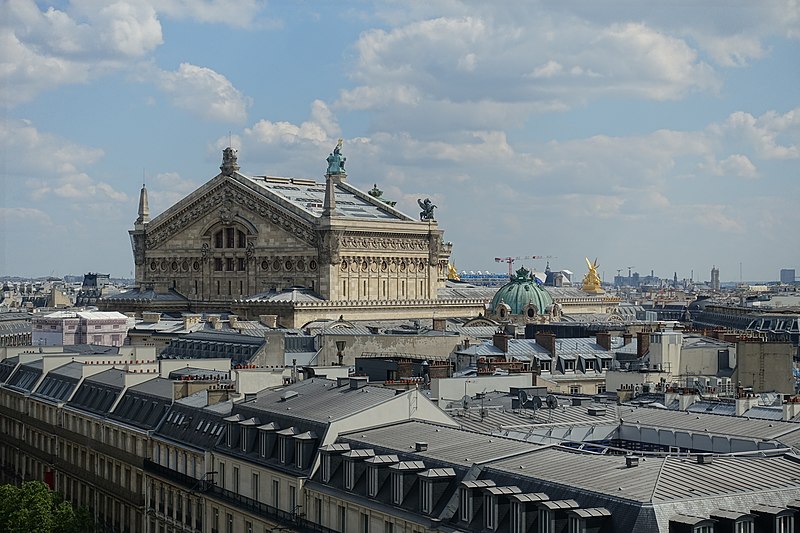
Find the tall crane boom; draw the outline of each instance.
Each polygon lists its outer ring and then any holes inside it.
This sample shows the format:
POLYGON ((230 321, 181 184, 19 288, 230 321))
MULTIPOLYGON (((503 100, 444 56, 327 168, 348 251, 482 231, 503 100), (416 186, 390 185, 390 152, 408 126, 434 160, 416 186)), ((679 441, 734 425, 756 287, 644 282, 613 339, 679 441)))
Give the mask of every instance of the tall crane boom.
POLYGON ((510 279, 513 275, 513 263, 518 260, 533 259, 546 259, 555 258, 555 256, 545 255, 547 256, 539 255, 532 256, 528 256, 506 257, 496 257, 493 259, 497 262, 504 262, 508 264, 508 272, 510 279))

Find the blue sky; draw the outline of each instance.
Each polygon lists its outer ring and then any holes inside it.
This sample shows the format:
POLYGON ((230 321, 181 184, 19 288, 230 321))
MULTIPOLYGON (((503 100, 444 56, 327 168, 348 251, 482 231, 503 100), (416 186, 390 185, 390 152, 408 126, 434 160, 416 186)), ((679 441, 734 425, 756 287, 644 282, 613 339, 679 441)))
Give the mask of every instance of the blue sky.
MULTIPOLYGON (((719 266, 722 280, 748 280, 775 280, 781 267, 800 268, 800 208, 800 6, 796 1, 732 2, 544 2, 530 1, 322 2, 235 0, 173 0, 40 2, 4 0, 0 4, 0 103, 3 107, 0 212, 0 274, 40 276, 98 271, 128 277, 133 269, 127 232, 136 216, 138 190, 145 178, 154 215, 217 174, 222 150, 231 138, 244 173, 322 178, 327 155, 342 136, 350 181, 367 191, 375 183, 407 213, 417 215, 416 198, 431 197, 458 269, 504 271, 496 256, 552 255, 551 266, 585 272, 584 256, 597 259, 606 281, 631 264, 640 273, 708 280, 711 266, 719 266)), ((525 266, 544 269, 543 261, 526 261, 525 266)))

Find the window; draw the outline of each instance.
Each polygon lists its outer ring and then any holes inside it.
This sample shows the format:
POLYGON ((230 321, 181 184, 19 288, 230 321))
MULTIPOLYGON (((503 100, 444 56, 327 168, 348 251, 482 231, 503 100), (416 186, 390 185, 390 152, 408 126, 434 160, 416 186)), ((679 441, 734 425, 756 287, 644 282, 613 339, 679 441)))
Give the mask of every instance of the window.
POLYGON ((272 493, 273 505, 277 510, 279 507, 279 493, 280 483, 278 479, 273 479, 272 484, 272 493))
POLYGON ((784 515, 782 516, 777 516, 775 519, 775 533, 790 533, 794 531, 794 517, 790 515, 784 515))
POLYGON ((295 443, 295 466, 299 469, 304 468, 304 442, 298 439, 295 443))
POLYGON ((239 492, 239 468, 235 466, 234 466, 232 471, 233 475, 233 487, 232 489, 234 493, 238 494, 239 492))
POLYGON ((484 496, 484 526, 488 529, 493 531, 497 529, 497 521, 498 513, 496 496, 492 494, 486 493, 484 496))
POLYGON ((340 532, 344 533, 346 530, 346 508, 341 505, 337 506, 338 516, 338 528, 340 532))
POLYGON ((220 462, 218 471, 219 473, 219 479, 220 486, 223 490, 225 487, 225 464, 222 462, 220 462))
POLYGON ((344 470, 345 476, 344 484, 346 490, 352 490, 354 486, 355 480, 355 462, 351 460, 345 460, 345 466, 344 470))
POLYGON ((545 508, 540 508, 538 520, 539 524, 539 533, 552 533, 553 529, 552 530, 551 515, 550 510, 545 508))
POLYGON ((581 518, 576 516, 571 516, 569 520, 569 533, 586 533, 585 521, 581 518))
POLYGON ((470 490, 465 487, 460 487, 460 519, 462 522, 469 523, 471 522, 472 514, 472 501, 470 496, 470 490))
POLYGON ((369 519, 368 515, 364 513, 360 513, 359 530, 362 533, 369 533, 369 519))
POLYGON ((564 367, 565 371, 574 371, 575 367, 575 361, 573 360, 564 360, 564 367))
POLYGON ((587 371, 591 370, 595 370, 595 361, 591 360, 585 360, 585 370, 587 371))
MULTIPOLYGON (((699 526, 695 526, 692 530, 693 533, 713 533, 713 525, 697 525, 699 526)), ((577 529, 576 531, 575 529, 576 533, 580 533, 577 529)), ((571 528, 570 533, 572 533, 573 530, 571 528)))
POLYGON ((396 505, 402 505, 403 501, 403 475, 398 472, 392 472, 392 502, 396 505))
POLYGON ((258 473, 252 473, 252 478, 251 482, 252 488, 252 498, 257 501, 259 501, 259 491, 260 493, 259 477, 258 473))
POLYGON ((394 526, 393 522, 388 521, 384 521, 384 533, 394 533, 394 526))
POLYGON ((551 368, 551 362, 549 361, 539 361, 540 369, 543 372, 550 372, 551 368))
POLYGON ((433 502, 433 491, 432 482, 428 480, 421 480, 420 485, 420 507, 422 512, 427 514, 432 512, 433 502))
POLYGON ((314 519, 317 524, 322 524, 322 502, 321 498, 314 498, 314 519))
POLYGON ((754 524, 752 520, 742 520, 736 522, 734 529, 735 533, 754 533, 754 524))
POLYGON ((331 458, 330 454, 326 453, 322 455, 321 462, 321 476, 322 482, 326 483, 330 482, 331 458))
POLYGON ((214 261, 214 270, 218 272, 222 271, 223 269, 223 263, 222 258, 215 258, 214 261))
POLYGON ((597 387, 597 393, 600 394, 605 393, 606 391, 606 387, 605 383, 601 384, 598 384, 597 387))
POLYGON ((510 522, 510 533, 525 533, 526 529, 526 523, 524 511, 524 507, 519 501, 511 501, 510 522))
POLYGON ((367 472, 367 492, 368 496, 372 497, 376 497, 378 492, 379 484, 379 471, 377 467, 369 466, 367 472))
POLYGON ((253 533, 253 526, 252 522, 249 521, 245 521, 245 533, 253 533))
POLYGON ((280 444, 280 462, 285 465, 288 461, 290 443, 288 437, 281 437, 280 444))
POLYGON ((229 513, 226 513, 226 524, 227 526, 226 533, 234 533, 233 524, 233 515, 229 513))
POLYGON ((296 497, 296 487, 291 485, 289 487, 289 504, 292 514, 299 514, 299 507, 301 507, 297 504, 296 497))
POLYGON ((569 393, 572 394, 580 394, 581 390, 581 386, 579 385, 570 385, 569 388, 569 393))

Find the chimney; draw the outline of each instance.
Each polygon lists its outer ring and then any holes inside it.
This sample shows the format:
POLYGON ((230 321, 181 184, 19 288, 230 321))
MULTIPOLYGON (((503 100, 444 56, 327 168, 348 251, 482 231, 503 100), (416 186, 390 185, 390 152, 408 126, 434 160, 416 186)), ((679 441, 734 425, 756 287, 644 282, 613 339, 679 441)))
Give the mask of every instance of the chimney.
POLYGON ((355 376, 349 378, 349 385, 350 389, 360 389, 367 385, 369 380, 367 376, 355 376))
POLYGON ((629 345, 632 341, 632 334, 630 333, 623 333, 622 338, 623 336, 623 344, 625 345, 629 345))
POLYGON ((650 342, 650 332, 637 332, 637 358, 641 358, 649 352, 650 342))
POLYGON ((597 344, 607 351, 611 351, 611 334, 607 330, 603 332, 596 332, 596 340, 597 344))
POLYGON ((259 315, 259 322, 263 325, 270 328, 277 328, 277 315, 259 315))
POLYGON ((504 353, 508 353, 509 343, 509 337, 503 332, 499 331, 494 333, 493 338, 493 345, 504 353))
POLYGON ((158 323, 160 320, 161 314, 157 312, 143 312, 142 314, 143 322, 148 323, 158 323))
POLYGON ((196 325, 200 322, 200 315, 194 314, 190 315, 182 315, 183 327, 184 330, 188 330, 192 327, 196 325))
POLYGON ((745 392, 738 394, 735 403, 735 416, 743 416, 751 408, 758 405, 759 397, 758 395, 751 392, 745 392))
POLYGON ((637 467, 639 464, 639 456, 627 455, 626 458, 626 467, 628 468, 637 467))
POLYGON ((209 315, 208 317, 208 321, 211 325, 214 330, 221 330, 222 326, 219 315, 209 315))
POLYGON ((783 406, 783 421, 790 421, 800 414, 800 397, 796 396, 784 395, 783 406))
POLYGON ((535 339, 536 343, 544 348, 549 352, 551 356, 555 357, 556 353, 556 337, 554 333, 548 332, 537 332, 535 335, 535 339))
POLYGON ((415 450, 418 452, 427 451, 428 447, 428 446, 427 442, 416 442, 415 445, 415 450))
POLYGON ((703 453, 701 454, 697 454, 696 456, 696 460, 697 464, 712 464, 713 460, 713 455, 710 453, 703 453))
POLYGON ((207 397, 208 401, 208 406, 215 405, 222 402, 227 401, 229 396, 229 392, 227 388, 216 387, 212 387, 208 389, 207 397))
POLYGON ((447 320, 444 318, 433 318, 433 330, 438 331, 446 331, 446 326, 447 320))
POLYGON ((238 316, 236 315, 229 315, 228 319, 229 321, 229 325, 231 329, 238 329, 238 316))

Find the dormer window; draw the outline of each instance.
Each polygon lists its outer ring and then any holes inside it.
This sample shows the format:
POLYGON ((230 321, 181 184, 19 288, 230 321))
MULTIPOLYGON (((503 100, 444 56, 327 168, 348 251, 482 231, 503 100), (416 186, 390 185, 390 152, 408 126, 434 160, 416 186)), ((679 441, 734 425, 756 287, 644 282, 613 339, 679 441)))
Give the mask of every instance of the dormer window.
POLYGON ((247 446, 248 427, 242 427, 241 430, 241 445, 243 453, 248 451, 247 446))
POLYGON ((734 533, 754 533, 754 522, 751 520, 740 520, 735 523, 734 533))
POLYGON ((230 422, 229 422, 227 427, 226 438, 226 443, 229 448, 233 448, 233 430, 234 424, 230 422))
POLYGON ((304 468, 304 441, 298 439, 295 443, 295 464, 296 468, 300 469, 304 468))
POLYGON ((355 461, 351 460, 346 460, 344 464, 344 486, 346 490, 353 490, 355 483, 355 461))
POLYGON ((260 457, 265 458, 267 455, 267 432, 260 432, 259 441, 259 451, 260 457))
POLYGON ((403 501, 403 474, 399 472, 392 472, 392 503, 396 505, 402 505, 403 501))
POLYGON ((473 504, 472 499, 470 493, 470 489, 466 487, 462 487, 459 489, 460 493, 460 520, 465 523, 470 523, 473 513, 473 504))
POLYGON ((281 437, 280 444, 280 461, 282 464, 286 464, 288 459, 289 453, 289 447, 290 443, 286 437, 281 437))
POLYGON ((565 371, 574 371, 575 369, 575 361, 573 360, 564 360, 564 367, 565 371))
POLYGON ((524 506, 518 501, 511 502, 510 523, 510 533, 525 533, 526 529, 526 523, 524 511, 524 506))
POLYGON ((321 476, 322 482, 326 483, 330 482, 331 470, 331 456, 328 452, 321 455, 321 476))
POLYGON ((429 480, 420 480, 420 508, 422 513, 429 514, 433 511, 433 483, 429 480))
POLYGON ((488 493, 484 494, 484 525, 486 529, 493 531, 497 529, 497 520, 498 516, 497 499, 495 495, 488 493))
POLYGON ((367 493, 369 497, 376 497, 378 493, 379 487, 379 471, 378 467, 370 466, 367 471, 367 493))

